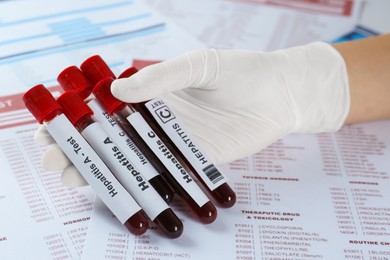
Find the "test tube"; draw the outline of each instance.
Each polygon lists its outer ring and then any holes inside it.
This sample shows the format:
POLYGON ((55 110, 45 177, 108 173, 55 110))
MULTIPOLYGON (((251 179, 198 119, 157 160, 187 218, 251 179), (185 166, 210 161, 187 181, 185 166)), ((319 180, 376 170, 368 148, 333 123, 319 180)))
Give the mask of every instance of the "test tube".
POLYGON ((49 133, 80 172, 87 182, 122 224, 133 234, 138 235, 145 233, 148 227, 148 219, 143 211, 133 198, 118 181, 96 153, 75 128, 64 114, 60 106, 48 90, 41 84, 33 87, 23 95, 23 100, 27 108, 37 120, 41 124, 45 124, 49 133))
MULTIPOLYGON (((211 196, 218 202, 220 206, 227 208, 232 207, 236 202, 236 194, 227 182, 227 177, 221 173, 198 144, 194 137, 187 130, 162 98, 156 98, 149 101, 131 104, 147 121, 151 127, 159 136, 164 143, 172 150, 178 153, 180 159, 184 161, 182 164, 190 168, 190 172, 201 182, 211 196)), ((134 66, 122 72, 119 78, 129 77, 137 71, 134 66)))
POLYGON ((65 90, 74 90, 83 98, 94 113, 94 118, 101 124, 105 131, 109 134, 119 147, 132 162, 135 166, 145 177, 165 201, 169 203, 172 201, 174 194, 173 190, 160 174, 158 170, 152 165, 148 159, 134 142, 124 131, 121 127, 109 113, 107 113, 95 98, 90 96, 93 86, 89 80, 85 76, 83 72, 76 66, 70 66, 59 73, 57 80, 62 88, 65 90))
MULTIPOLYGON (((97 83, 93 90, 94 95, 101 103, 108 113, 112 114, 130 136, 134 136, 134 140, 137 140, 141 143, 139 147, 144 150, 149 149, 154 153, 157 158, 168 170, 163 172, 164 176, 170 183, 175 190, 187 203, 198 216, 201 221, 206 224, 214 222, 217 215, 217 211, 215 207, 209 200, 203 191, 193 179, 175 156, 165 145, 138 112, 134 111, 124 103, 112 96, 110 88, 113 78, 105 78, 97 83)), ((151 154, 148 151, 145 155, 151 154)))
POLYGON ((65 115, 102 159, 120 182, 142 208, 148 217, 170 238, 177 238, 183 233, 183 224, 175 214, 142 174, 136 168, 129 159, 125 155, 115 142, 101 126, 101 124, 95 121, 92 116, 93 112, 80 96, 73 90, 69 90, 60 96, 57 101, 61 106, 65 115))
MULTIPOLYGON (((195 139, 185 128, 178 118, 174 115, 172 111, 162 98, 156 98, 146 102, 134 103, 130 105, 143 116, 151 127, 168 147, 172 151, 176 154, 182 165, 186 167, 188 171, 200 181, 206 189, 209 194, 218 202, 220 206, 227 208, 232 207, 236 201, 236 194, 227 182, 227 177, 223 175, 211 161, 206 154, 197 143, 195 139)), ((95 84, 106 77, 114 78, 115 76, 103 59, 98 55, 94 55, 81 64, 81 68, 89 78, 95 84)), ((137 71, 133 66, 120 74, 119 78, 129 77, 137 71)))

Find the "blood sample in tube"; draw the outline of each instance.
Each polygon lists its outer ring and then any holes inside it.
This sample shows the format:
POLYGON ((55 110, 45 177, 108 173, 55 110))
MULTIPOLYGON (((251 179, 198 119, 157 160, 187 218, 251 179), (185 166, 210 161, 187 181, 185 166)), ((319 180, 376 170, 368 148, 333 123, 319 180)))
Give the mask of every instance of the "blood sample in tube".
POLYGON ((183 224, 142 174, 136 168, 131 161, 125 155, 114 141, 101 126, 101 124, 94 121, 92 116, 93 112, 79 95, 73 90, 69 90, 60 96, 57 100, 61 106, 65 115, 98 154, 121 183, 143 209, 148 217, 159 226, 160 229, 170 238, 177 238, 183 233, 183 224))
POLYGON ((180 164, 174 153, 169 150, 138 112, 131 109, 131 107, 114 97, 111 93, 110 88, 113 78, 105 78, 97 83, 92 92, 108 113, 112 114, 115 119, 121 124, 123 128, 134 140, 138 140, 138 145, 144 152, 144 154, 147 156, 154 152, 154 157, 150 159, 151 162, 158 160, 165 166, 168 171, 163 171, 164 176, 169 182, 175 190, 187 203, 197 215, 202 222, 206 224, 214 222, 217 215, 217 211, 215 207, 209 200, 202 190, 189 174, 184 166, 180 164))
MULTIPOLYGON (((210 195, 218 202, 220 206, 227 208, 232 207, 236 201, 236 194, 227 182, 227 177, 222 174, 197 143, 197 142, 190 132, 185 130, 182 122, 177 118, 164 100, 160 98, 156 98, 149 101, 131 104, 147 121, 152 128, 171 151, 175 152, 182 165, 186 167, 188 171, 200 181, 210 195)), ((83 63, 82 68, 85 72, 87 76, 97 82, 107 77, 113 77, 114 74, 100 56, 96 55, 91 57, 83 63)), ((119 78, 129 77, 137 72, 136 68, 131 67, 120 74, 119 78)))
POLYGON ((79 68, 75 66, 70 66, 62 71, 58 76, 57 80, 62 88, 65 90, 75 90, 87 103, 94 113, 94 117, 110 135, 127 157, 133 162, 135 166, 145 177, 167 203, 172 201, 174 194, 173 190, 160 174, 159 172, 137 146, 135 142, 124 131, 119 124, 117 124, 114 118, 107 113, 95 98, 91 97, 91 93, 93 85, 85 76, 79 68))
MULTIPOLYGON (((169 149, 177 151, 180 155, 180 159, 184 160, 184 164, 190 168, 191 173, 195 175, 202 183, 207 190, 219 204, 221 206, 227 208, 232 207, 236 201, 236 197, 235 193, 226 180, 227 179, 217 168, 211 161, 206 154, 199 146, 194 138, 183 126, 163 99, 159 98, 145 102, 136 103, 132 104, 136 110, 140 112, 142 116, 146 119, 152 128, 166 144, 169 144, 169 149)), ((133 67, 131 67, 122 72, 118 78, 125 78, 130 76, 138 71, 133 67)))
POLYGON ((143 211, 133 198, 117 180, 100 158, 63 113, 62 109, 48 90, 41 84, 39 84, 28 91, 23 95, 23 100, 27 108, 37 120, 41 124, 45 124, 49 133, 80 172, 88 183, 107 206, 123 225, 133 234, 138 235, 145 233, 148 227, 148 219, 143 211))

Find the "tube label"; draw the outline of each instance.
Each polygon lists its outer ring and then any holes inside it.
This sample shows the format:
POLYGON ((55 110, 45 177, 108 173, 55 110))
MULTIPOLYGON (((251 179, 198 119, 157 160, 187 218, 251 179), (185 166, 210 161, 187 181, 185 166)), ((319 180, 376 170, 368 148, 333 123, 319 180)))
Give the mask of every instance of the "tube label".
POLYGON ((176 180, 183 188, 194 200, 197 204, 201 207, 209 201, 208 197, 204 193, 176 158, 155 133, 147 123, 138 111, 128 116, 127 119, 132 125, 147 144, 151 149, 154 152, 176 180))
POLYGON ((141 209, 140 207, 131 196, 118 181, 92 148, 64 115, 62 114, 53 119, 50 123, 47 124, 47 129, 56 142, 89 184, 123 225, 127 220, 141 209))
POLYGON ((94 117, 102 126, 105 131, 110 134, 113 140, 131 161, 138 170, 144 175, 147 181, 160 174, 157 171, 131 139, 123 130, 113 117, 110 116, 102 107, 97 100, 92 100, 88 102, 88 106, 92 109, 94 113, 94 117))
POLYGON ((149 218, 153 220, 163 211, 170 207, 166 203, 148 181, 135 167, 113 140, 104 130, 98 122, 95 122, 84 129, 81 134, 83 136, 102 159, 126 189, 132 195, 148 216, 149 218))
POLYGON ((191 164, 199 175, 201 179, 205 182, 209 189, 212 190, 227 182, 227 177, 222 174, 211 161, 197 143, 194 137, 189 132, 184 130, 183 123, 179 121, 172 111, 162 99, 153 99, 145 104, 146 107, 163 130, 191 164))

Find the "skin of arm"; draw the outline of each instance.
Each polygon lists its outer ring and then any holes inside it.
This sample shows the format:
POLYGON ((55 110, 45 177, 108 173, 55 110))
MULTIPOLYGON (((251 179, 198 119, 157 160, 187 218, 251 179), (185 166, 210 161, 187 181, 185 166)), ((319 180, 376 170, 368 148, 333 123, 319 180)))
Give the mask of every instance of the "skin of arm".
POLYGON ((334 44, 332 46, 339 51, 345 61, 347 71, 349 80, 350 92, 350 110, 345 123, 349 124, 377 120, 390 119, 390 34, 386 34, 380 36, 347 42, 334 44))

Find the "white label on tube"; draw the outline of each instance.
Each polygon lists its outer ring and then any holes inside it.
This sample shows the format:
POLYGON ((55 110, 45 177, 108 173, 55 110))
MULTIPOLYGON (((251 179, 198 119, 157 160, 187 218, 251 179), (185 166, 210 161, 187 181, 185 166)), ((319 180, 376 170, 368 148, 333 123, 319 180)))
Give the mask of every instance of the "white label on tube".
POLYGON ((93 189, 117 218, 123 224, 132 216, 141 209, 130 194, 123 187, 91 147, 65 116, 62 114, 53 119, 47 126, 48 131, 62 150, 72 162, 93 189))
POLYGON ((123 130, 117 123, 114 118, 109 115, 96 100, 92 100, 88 102, 88 106, 92 109, 94 113, 94 117, 102 126, 106 132, 110 134, 110 135, 114 141, 125 154, 132 162, 137 169, 149 180, 160 174, 157 171, 131 139, 123 130))
POLYGON ((216 167, 206 155, 189 132, 183 129, 183 123, 179 121, 171 110, 162 99, 153 99, 145 104, 147 108, 153 116, 155 120, 192 165, 196 171, 212 191, 224 183, 226 183, 227 179, 216 167))
POLYGON ((127 119, 132 125, 147 144, 169 171, 177 181, 181 185, 200 207, 201 207, 209 201, 208 197, 204 193, 184 168, 178 161, 171 152, 159 138, 147 123, 140 113, 136 112, 127 117, 127 119))
POLYGON ((122 185, 126 188, 143 209, 150 219, 154 220, 160 213, 169 207, 149 182, 132 164, 132 163, 108 134, 104 130, 98 122, 95 122, 84 129, 81 134, 88 142, 118 179, 122 185))

